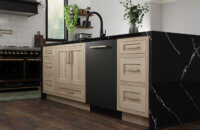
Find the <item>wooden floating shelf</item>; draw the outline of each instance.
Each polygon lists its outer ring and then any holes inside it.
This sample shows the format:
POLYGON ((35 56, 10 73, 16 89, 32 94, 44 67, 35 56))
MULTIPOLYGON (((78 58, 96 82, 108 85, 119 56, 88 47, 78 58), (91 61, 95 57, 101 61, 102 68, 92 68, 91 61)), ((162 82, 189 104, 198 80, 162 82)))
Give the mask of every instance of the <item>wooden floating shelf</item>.
MULTIPOLYGON (((85 16, 85 17, 89 14, 79 14, 79 16, 85 16)), ((73 16, 75 14, 70 14, 73 16)), ((89 15, 92 16, 94 15, 89 15)))
POLYGON ((94 27, 89 27, 81 26, 77 26, 77 28, 86 29, 92 29, 94 27))

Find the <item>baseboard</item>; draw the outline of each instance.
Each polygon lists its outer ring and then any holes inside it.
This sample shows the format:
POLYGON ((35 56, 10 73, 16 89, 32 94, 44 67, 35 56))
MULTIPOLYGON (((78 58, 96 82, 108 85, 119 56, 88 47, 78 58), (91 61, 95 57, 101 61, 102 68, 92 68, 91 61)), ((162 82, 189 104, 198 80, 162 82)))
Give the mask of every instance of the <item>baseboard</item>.
POLYGON ((92 105, 90 106, 91 112, 93 112, 101 114, 112 117, 120 119, 122 119, 122 112, 111 110, 99 107, 97 107, 92 105))
POLYGON ((149 119, 144 117, 134 115, 126 113, 122 113, 122 120, 136 124, 144 126, 149 127, 149 119))
POLYGON ((71 106, 81 109, 88 111, 90 111, 90 106, 87 104, 76 101, 74 101, 72 100, 59 97, 50 95, 46 95, 46 99, 49 100, 57 102, 71 106))

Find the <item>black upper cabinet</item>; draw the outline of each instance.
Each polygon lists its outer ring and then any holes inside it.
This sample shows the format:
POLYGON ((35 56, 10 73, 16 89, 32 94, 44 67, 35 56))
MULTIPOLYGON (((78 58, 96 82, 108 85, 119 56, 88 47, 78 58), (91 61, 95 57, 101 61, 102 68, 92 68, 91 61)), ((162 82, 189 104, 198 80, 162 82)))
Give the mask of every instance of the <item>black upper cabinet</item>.
POLYGON ((31 16, 37 14, 38 14, 38 7, 39 3, 35 0, 0 0, 0 12, 3 13, 14 14, 27 16, 31 16))

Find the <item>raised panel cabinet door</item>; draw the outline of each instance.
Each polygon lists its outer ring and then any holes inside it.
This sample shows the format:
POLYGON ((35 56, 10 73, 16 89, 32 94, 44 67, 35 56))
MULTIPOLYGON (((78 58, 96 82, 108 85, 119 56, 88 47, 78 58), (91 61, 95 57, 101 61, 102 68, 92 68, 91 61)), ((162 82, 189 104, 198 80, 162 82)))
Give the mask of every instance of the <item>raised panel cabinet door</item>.
POLYGON ((71 67, 70 80, 70 84, 79 85, 80 85, 84 86, 85 82, 85 44, 81 45, 75 45, 71 47, 70 48, 70 61, 71 67))
POLYGON ((56 57, 56 61, 54 62, 57 62, 56 73, 57 71, 56 76, 56 82, 61 83, 69 83, 70 79, 70 54, 69 48, 65 46, 61 46, 57 47, 56 57))

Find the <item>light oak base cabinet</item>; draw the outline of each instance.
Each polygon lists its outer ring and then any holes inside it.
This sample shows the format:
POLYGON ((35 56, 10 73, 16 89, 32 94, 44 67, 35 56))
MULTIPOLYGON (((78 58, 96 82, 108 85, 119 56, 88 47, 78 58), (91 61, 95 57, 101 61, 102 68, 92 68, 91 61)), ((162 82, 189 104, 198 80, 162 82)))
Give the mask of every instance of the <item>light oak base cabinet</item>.
POLYGON ((56 96, 61 98, 68 99, 85 103, 86 98, 85 91, 85 43, 78 43, 76 44, 60 45, 44 47, 43 48, 43 92, 50 95, 56 96))
MULTIPOLYGON (((134 116, 138 119, 148 119, 149 113, 149 37, 144 36, 146 37, 127 38, 118 40, 117 47, 117 107, 118 111, 123 111, 121 112, 126 113, 128 114, 122 114, 124 115, 128 118, 123 118, 125 119, 129 119, 134 116)), ((138 122, 142 122, 144 121, 140 121, 138 122)))

